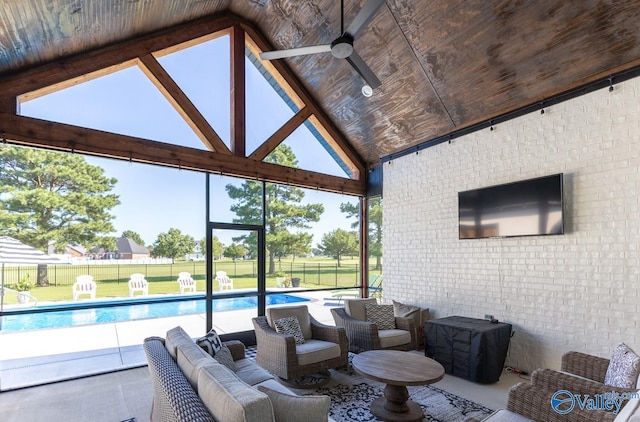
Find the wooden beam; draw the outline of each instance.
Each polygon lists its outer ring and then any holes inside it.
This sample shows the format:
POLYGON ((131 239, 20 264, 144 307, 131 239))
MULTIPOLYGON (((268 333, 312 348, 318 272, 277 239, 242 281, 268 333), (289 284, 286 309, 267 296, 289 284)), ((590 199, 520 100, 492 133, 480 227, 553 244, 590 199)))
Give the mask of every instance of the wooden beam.
POLYGON ((234 14, 226 13, 222 15, 214 15, 182 24, 174 27, 91 51, 58 59, 52 62, 23 71, 6 75, 0 76, 0 94, 18 96, 43 89, 45 93, 50 92, 51 88, 61 89, 78 83, 77 79, 84 80, 88 75, 103 74, 111 73, 120 66, 130 67, 139 57, 174 46, 221 31, 225 31, 240 21, 234 14))
POLYGON ((230 154, 231 152, 205 118, 182 90, 155 58, 152 54, 148 54, 139 58, 138 65, 145 74, 173 106, 197 135, 210 150, 225 154, 230 154))
MULTIPOLYGON (((366 167, 362 159, 346 140, 337 128, 322 109, 318 105, 286 64, 280 60, 275 60, 270 63, 297 93, 302 101, 306 106, 311 108, 311 112, 318 121, 321 127, 317 127, 320 131, 325 130, 328 136, 327 139, 330 143, 336 143, 334 149, 340 157, 350 168, 355 179, 364 178, 366 167)), ((244 27, 246 34, 250 37, 258 51, 269 51, 273 49, 262 35, 249 23, 243 22, 242 25, 244 27)))
POLYGON ((243 28, 239 25, 234 25, 231 34, 230 52, 231 78, 230 84, 231 90, 231 149, 234 155, 241 157, 245 157, 246 153, 246 99, 245 95, 246 91, 245 76, 245 38, 243 28))
POLYGON ((16 97, 8 96, 9 97, 0 96, 0 112, 8 113, 13 114, 17 114, 19 111, 19 104, 16 97))
POLYGON ((223 174, 233 176, 316 189, 326 191, 361 196, 365 194, 365 181, 344 178, 252 160, 248 158, 211 152, 123 135, 58 123, 7 113, 0 113, 0 133, 4 133, 8 143, 65 151, 72 151, 83 154, 141 162, 191 170, 223 174))
POLYGON ((257 161, 261 161, 282 142, 306 120, 311 114, 310 107, 304 107, 281 127, 269 138, 252 153, 249 157, 250 158, 257 161))

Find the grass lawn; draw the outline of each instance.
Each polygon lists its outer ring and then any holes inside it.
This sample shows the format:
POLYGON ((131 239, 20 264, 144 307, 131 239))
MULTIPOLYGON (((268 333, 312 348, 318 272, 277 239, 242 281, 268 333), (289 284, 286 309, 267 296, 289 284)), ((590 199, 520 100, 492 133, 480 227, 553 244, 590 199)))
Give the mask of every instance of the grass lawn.
MULTIPOLYGON (((114 261, 108 265, 48 266, 49 287, 33 287, 29 293, 40 301, 72 301, 72 285, 77 275, 88 274, 92 275, 97 284, 97 298, 128 297, 128 283, 129 275, 135 273, 143 273, 149 282, 149 294, 178 294, 179 290, 176 280, 179 272, 189 271, 197 282, 197 290, 202 292, 206 291, 205 278, 206 262, 176 262, 175 264, 119 265, 114 261)), ((276 262, 276 268, 282 269, 288 277, 297 277, 301 279, 300 287, 308 289, 317 289, 337 287, 353 287, 358 283, 359 271, 357 259, 341 259, 341 266, 337 268, 337 261, 329 258, 297 258, 276 262)), ((255 261, 226 261, 214 261, 214 271, 225 271, 233 279, 234 289, 257 288, 257 267, 255 261)), ((36 267, 6 267, 5 272, 5 284, 8 288, 28 272, 32 281, 36 280, 36 267)), ((16 293, 7 291, 4 300, 7 305, 17 303, 16 293)), ((267 288, 276 287, 275 275, 267 274, 267 288)), ((214 290, 219 288, 214 279, 214 290)))

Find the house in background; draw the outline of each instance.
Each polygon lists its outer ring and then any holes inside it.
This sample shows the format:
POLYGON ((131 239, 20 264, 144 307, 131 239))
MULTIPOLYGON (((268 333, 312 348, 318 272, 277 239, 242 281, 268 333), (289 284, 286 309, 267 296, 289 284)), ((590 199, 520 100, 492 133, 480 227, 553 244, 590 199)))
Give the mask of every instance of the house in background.
POLYGON ((119 237, 116 242, 117 252, 117 259, 146 259, 150 257, 150 253, 149 249, 144 246, 138 244, 131 239, 123 237, 119 237))

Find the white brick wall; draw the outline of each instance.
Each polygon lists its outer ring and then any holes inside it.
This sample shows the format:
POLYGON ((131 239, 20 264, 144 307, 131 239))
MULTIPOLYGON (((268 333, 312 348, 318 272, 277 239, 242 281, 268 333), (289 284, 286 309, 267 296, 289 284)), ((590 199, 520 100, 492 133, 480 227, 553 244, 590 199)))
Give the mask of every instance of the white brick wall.
POLYGON ((506 364, 530 371, 538 367, 559 368, 561 355, 571 349, 608 357, 614 346, 623 341, 640 353, 640 77, 617 85, 612 93, 604 89, 522 117, 469 135, 384 164, 384 283, 385 301, 396 300, 430 307, 435 318, 456 315, 482 318, 486 313, 513 324, 515 330, 506 364), (475 240, 458 240, 457 192, 562 172, 565 176, 565 235, 475 240))

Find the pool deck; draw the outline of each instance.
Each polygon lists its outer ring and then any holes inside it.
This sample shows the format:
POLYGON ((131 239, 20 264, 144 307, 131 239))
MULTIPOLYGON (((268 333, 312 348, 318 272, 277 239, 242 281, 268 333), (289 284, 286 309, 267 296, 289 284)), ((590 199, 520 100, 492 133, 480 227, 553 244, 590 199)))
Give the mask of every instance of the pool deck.
MULTIPOLYGON (((146 358, 142 346, 144 338, 152 336, 165 337, 166 331, 178 325, 182 326, 193 338, 204 335, 206 325, 204 313, 163 318, 158 318, 31 331, 0 332, 0 391, 8 390, 106 372, 146 365, 146 358)), ((256 308, 214 313, 213 325, 217 332, 221 334, 254 329, 250 319, 256 315, 256 308)), ((306 303, 312 315, 321 322, 331 325, 335 324, 330 312, 331 307, 342 306, 326 291, 305 291, 295 294, 312 300, 306 303)))

